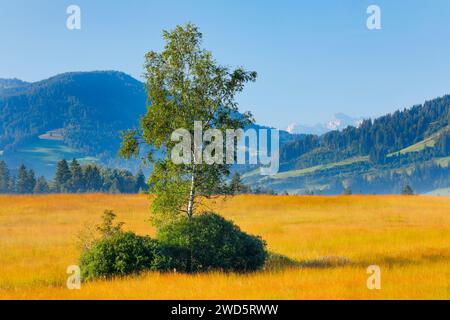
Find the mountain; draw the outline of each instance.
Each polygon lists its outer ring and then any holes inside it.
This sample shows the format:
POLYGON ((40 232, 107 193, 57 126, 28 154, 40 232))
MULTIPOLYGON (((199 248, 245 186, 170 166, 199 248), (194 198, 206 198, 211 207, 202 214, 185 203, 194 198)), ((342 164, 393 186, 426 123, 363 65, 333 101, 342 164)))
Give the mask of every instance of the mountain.
POLYGON ((364 119, 362 118, 354 118, 347 115, 343 113, 337 113, 330 120, 323 124, 317 124, 313 126, 302 125, 293 123, 289 125, 286 131, 293 134, 313 134, 320 135, 330 131, 337 130, 341 130, 346 128, 349 126, 359 127, 364 119))
POLYGON ((335 194, 349 188, 358 193, 399 193, 406 184, 410 184, 417 192, 427 193, 437 189, 450 188, 450 96, 444 96, 407 109, 372 120, 364 120, 358 127, 350 126, 342 130, 336 130, 320 135, 302 135, 281 145, 280 152, 280 172, 273 176, 260 176, 257 169, 244 173, 244 182, 251 185, 274 190, 278 192, 335 194))
POLYGON ((119 131, 136 125, 139 117, 145 113, 146 95, 143 83, 123 73, 112 71, 108 72, 88 72, 66 73, 39 82, 27 84, 19 81, 1 81, 4 90, 0 93, 0 148, 6 152, 54 129, 61 133, 61 138, 68 146, 79 149, 83 153, 97 154, 115 152, 119 139, 119 131), (16 82, 17 86, 10 85, 16 82))
MULTIPOLYGON (((3 89, 0 92, 0 160, 5 160, 11 168, 17 167, 22 163, 47 177, 52 178, 56 164, 61 158, 69 159, 76 158, 81 162, 98 162, 111 166, 125 166, 132 170, 137 167, 137 162, 120 160, 117 156, 120 143, 120 131, 139 126, 138 119, 146 113, 147 98, 144 84, 123 73, 114 71, 99 71, 95 72, 77 72, 61 74, 39 82, 29 83, 15 79, 11 80, 1 79, 0 84, 3 89)), ((280 135, 282 143, 293 140, 296 136, 283 131, 280 135)), ((255 124, 254 128, 265 128, 255 124)))
POLYGON ((21 161, 33 166, 35 161, 39 160, 42 167, 53 166, 57 158, 72 156, 79 158, 87 157, 105 162, 116 158, 120 142, 120 131, 138 125, 138 119, 146 112, 146 93, 143 83, 123 73, 114 71, 100 71, 96 72, 78 72, 61 74, 39 82, 27 83, 17 80, 0 80, 2 88, 0 92, 0 155, 14 165, 21 161))
MULTIPOLYGON (((296 134, 280 131, 280 172, 273 176, 260 176, 257 166, 251 165, 234 168, 242 174, 244 182, 255 188, 272 189, 277 192, 335 194, 342 193, 345 188, 357 193, 399 193, 406 184, 411 185, 416 192, 440 194, 450 186, 450 96, 444 96, 419 105, 374 119, 361 120, 339 114, 321 128, 326 133, 312 134, 296 134)), ((137 162, 126 162, 117 158, 121 130, 137 127, 139 119, 146 111, 146 93, 143 83, 123 73, 114 71, 99 71, 95 72, 78 72, 61 74, 39 82, 29 83, 15 79, 0 79, 0 160, 5 160, 11 169, 23 164, 52 179, 56 162, 63 158, 68 159, 76 158, 81 162, 99 162, 111 167, 126 167, 132 170, 137 168, 137 162)), ((254 129, 268 128, 255 124, 254 129)))

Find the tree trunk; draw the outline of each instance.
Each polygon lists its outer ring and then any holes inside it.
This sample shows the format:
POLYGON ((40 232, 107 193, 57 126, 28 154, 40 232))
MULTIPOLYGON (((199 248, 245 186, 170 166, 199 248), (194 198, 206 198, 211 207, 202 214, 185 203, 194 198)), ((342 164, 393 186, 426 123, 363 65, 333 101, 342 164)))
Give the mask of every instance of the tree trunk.
MULTIPOLYGON (((196 179, 195 170, 195 166, 193 166, 190 191, 188 204, 187 213, 189 221, 192 218, 193 214, 194 203, 195 195, 195 177, 196 179)), ((191 273, 192 271, 193 250, 192 243, 192 238, 191 229, 189 232, 189 242, 190 252, 188 257, 187 266, 188 272, 191 273)))
POLYGON ((191 218, 193 215, 193 211, 195 195, 195 165, 193 168, 190 191, 188 204, 187 211, 188 218, 191 218))

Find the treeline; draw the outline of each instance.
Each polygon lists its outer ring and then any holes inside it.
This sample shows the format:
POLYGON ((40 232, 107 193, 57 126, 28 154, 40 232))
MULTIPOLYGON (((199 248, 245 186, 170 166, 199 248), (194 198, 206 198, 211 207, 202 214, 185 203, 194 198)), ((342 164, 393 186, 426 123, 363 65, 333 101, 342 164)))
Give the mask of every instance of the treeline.
MULTIPOLYGON (((19 167, 16 175, 12 175, 10 170, 4 161, 0 161, 0 194, 37 194, 60 193, 108 193, 115 194, 124 193, 133 194, 137 193, 148 192, 149 188, 146 182, 146 178, 141 170, 134 175, 130 171, 123 169, 112 169, 93 164, 82 165, 74 158, 69 164, 65 159, 58 162, 53 180, 48 180, 43 176, 37 177, 33 169, 27 169, 24 164, 19 167)), ((265 189, 260 186, 251 187, 243 183, 240 174, 235 172, 232 177, 223 190, 223 195, 254 194, 277 194, 271 189, 265 189)))
POLYGON ((65 160, 58 161, 54 179, 48 182, 43 176, 37 177, 32 169, 27 169, 25 165, 21 165, 18 170, 17 175, 12 175, 8 167, 4 161, 0 161, 0 193, 5 194, 35 194, 58 193, 95 193, 99 192, 106 193, 140 193, 148 190, 144 175, 141 170, 134 176, 130 171, 122 169, 114 169, 106 168, 93 164, 80 165, 78 161, 75 159, 69 163, 65 160))
POLYGON ((330 132, 324 136, 324 144, 330 148, 336 150, 341 150, 349 148, 353 149, 361 155, 367 155, 376 150, 383 150, 386 154, 394 152, 414 144, 448 125, 450 113, 450 96, 446 96, 425 103, 425 104, 408 109, 383 116, 372 121, 368 120, 364 121, 359 128, 349 127, 341 132, 330 132))

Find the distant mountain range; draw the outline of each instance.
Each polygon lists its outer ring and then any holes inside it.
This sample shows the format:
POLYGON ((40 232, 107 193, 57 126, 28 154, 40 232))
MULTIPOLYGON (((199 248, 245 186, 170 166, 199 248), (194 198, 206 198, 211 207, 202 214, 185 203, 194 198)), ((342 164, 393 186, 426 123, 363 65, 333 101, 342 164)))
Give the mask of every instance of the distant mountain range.
POLYGON ((293 134, 312 134, 321 135, 327 132, 335 130, 341 130, 346 128, 349 126, 359 127, 364 119, 362 118, 354 118, 347 115, 343 113, 336 113, 330 120, 323 124, 317 124, 313 126, 309 126, 295 123, 289 125, 286 131, 293 134))
MULTIPOLYGON (((338 112, 327 124, 310 127, 292 125, 281 133, 280 162, 280 172, 274 176, 261 176, 255 166, 246 166, 235 169, 241 172, 245 183, 261 188, 292 193, 336 194, 351 190, 356 193, 398 193, 404 185, 409 184, 420 193, 436 192, 450 188, 450 96, 444 96, 417 106, 372 120, 350 117, 338 112)), ((114 71, 65 73, 39 82, 29 83, 16 79, 0 79, 0 160, 5 160, 12 169, 23 163, 50 178, 57 160, 76 158, 83 162, 97 161, 110 166, 136 167, 137 163, 125 162, 117 158, 121 130, 138 126, 138 120, 146 111, 146 93, 143 83, 123 73, 114 71)))
POLYGON ((344 192, 365 193, 399 193, 407 184, 420 193, 446 193, 450 185, 450 96, 444 96, 404 110, 395 112, 373 120, 368 119, 363 121, 357 126, 350 126, 342 130, 334 130, 321 135, 307 134, 286 142, 281 146, 280 165, 280 172, 273 176, 261 176, 258 169, 242 173, 247 184, 281 192, 285 191, 295 194, 339 194, 344 192))

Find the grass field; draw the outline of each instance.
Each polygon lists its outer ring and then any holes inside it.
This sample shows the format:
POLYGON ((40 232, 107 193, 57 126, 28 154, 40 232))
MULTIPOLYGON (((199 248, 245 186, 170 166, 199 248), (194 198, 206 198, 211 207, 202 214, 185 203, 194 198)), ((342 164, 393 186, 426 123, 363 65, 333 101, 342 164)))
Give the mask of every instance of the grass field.
POLYGON ((410 197, 386 196, 298 197, 294 196, 241 196, 210 204, 216 211, 233 220, 248 232, 261 235, 267 242, 270 251, 288 257, 296 262, 273 259, 264 271, 245 275, 216 273, 193 275, 148 273, 126 278, 83 284, 81 290, 66 289, 66 266, 77 264, 78 252, 76 235, 85 225, 97 223, 104 209, 114 209, 120 221, 126 222, 126 228, 141 234, 155 234, 149 223, 149 198, 139 195, 52 195, 48 196, 0 196, 0 299, 205 299, 444 299, 450 299, 450 197, 414 196, 410 197), (366 270, 369 265, 379 265, 381 269, 381 290, 368 290, 366 284, 368 276, 366 270))
MULTIPOLYGON (((259 180, 262 181, 269 179, 283 179, 297 177, 313 173, 317 171, 322 170, 332 169, 338 167, 346 166, 360 162, 367 162, 370 158, 367 156, 362 156, 358 157, 354 157, 346 159, 342 161, 320 165, 309 167, 308 168, 284 171, 271 176, 270 177, 264 176, 259 180)), ((242 175, 243 178, 258 176, 260 173, 260 168, 256 168, 258 169, 253 170, 242 175)))
POLYGON ((281 172, 270 177, 276 179, 282 179, 296 177, 301 176, 307 174, 313 173, 319 170, 325 170, 343 166, 345 166, 360 162, 365 162, 369 160, 368 156, 360 157, 348 158, 348 159, 338 162, 323 165, 319 165, 303 169, 286 171, 287 172, 281 172))

